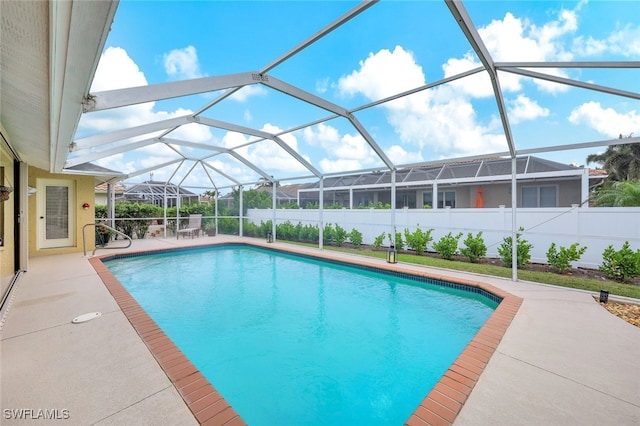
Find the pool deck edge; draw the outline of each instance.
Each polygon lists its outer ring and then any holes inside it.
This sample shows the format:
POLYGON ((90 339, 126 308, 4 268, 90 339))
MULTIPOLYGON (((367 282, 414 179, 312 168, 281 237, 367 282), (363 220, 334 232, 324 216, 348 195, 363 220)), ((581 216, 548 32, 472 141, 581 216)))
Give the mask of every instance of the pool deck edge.
POLYGON ((129 321, 178 392, 200 425, 239 425, 246 424, 231 406, 160 328, 108 269, 101 260, 105 256, 88 259, 90 263, 129 321))
MULTIPOLYGON (((221 244, 245 244, 297 251, 339 260, 353 260, 382 269, 401 270, 409 273, 494 287, 497 295, 512 295, 522 300, 505 298, 476 337, 407 420, 407 424, 452 424, 456 426, 499 425, 617 425, 640 424, 640 367, 636 359, 640 350, 640 329, 611 314, 597 302, 597 293, 405 263, 387 264, 384 259, 366 258, 356 254, 298 246, 278 241, 268 244, 260 239, 220 235, 192 239, 158 238, 135 240, 132 247, 98 252, 120 254, 221 244), (503 321, 511 317, 509 326, 503 321), (503 333, 500 340, 495 332, 503 333)), ((194 413, 208 407, 206 424, 223 424, 230 410, 212 421, 222 399, 204 378, 191 370, 178 349, 167 343, 144 312, 133 312, 136 305, 124 300, 119 305, 89 261, 82 253, 30 257, 28 270, 20 279, 12 292, 0 329, 0 405, 3 410, 2 425, 40 425, 68 423, 57 419, 19 419, 13 411, 31 416, 38 409, 49 409, 52 414, 70 413, 70 424, 91 424, 97 426, 129 424, 200 424, 194 413), (76 325, 72 324, 71 318, 93 311, 102 312, 101 318, 76 325), (124 311, 128 311, 140 330, 136 330, 124 311), (174 380, 160 366, 158 359, 165 364, 174 380), (150 347, 155 347, 159 354, 153 356, 150 347)), ((243 424, 242 419, 232 416, 229 424, 243 424)))
MULTIPOLYGON (((257 247, 274 249, 278 251, 369 267, 376 269, 417 275, 483 289, 503 299, 497 308, 430 392, 423 400, 405 423, 407 425, 451 425, 459 413, 522 303, 522 299, 489 284, 465 279, 452 279, 443 275, 428 273, 419 274, 414 270, 404 269, 402 264, 382 264, 362 258, 345 259, 330 252, 311 252, 292 246, 276 246, 255 241, 245 241, 240 244, 257 247)), ((179 350, 110 272, 101 260, 119 256, 117 252, 88 259, 139 335, 181 395, 199 423, 209 425, 222 425, 232 421, 236 424, 244 424, 241 418, 216 390, 179 350), (176 351, 180 353, 167 359, 163 354, 174 354, 176 351)), ((133 251, 126 255, 134 255, 175 249, 133 251)), ((230 244, 225 242, 214 243, 210 246, 230 244)))

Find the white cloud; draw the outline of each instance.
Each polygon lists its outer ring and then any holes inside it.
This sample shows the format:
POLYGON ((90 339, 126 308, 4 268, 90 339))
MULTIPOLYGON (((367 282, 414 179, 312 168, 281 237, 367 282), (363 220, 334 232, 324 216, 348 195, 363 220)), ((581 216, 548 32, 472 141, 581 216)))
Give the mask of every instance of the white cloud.
POLYGON ((425 79, 422 69, 415 61, 411 52, 406 51, 400 46, 396 46, 393 52, 386 49, 381 50, 375 54, 370 53, 366 60, 360 62, 360 69, 353 71, 350 75, 341 77, 338 82, 339 90, 342 95, 352 95, 360 93, 373 100, 384 98, 425 84, 425 79))
POLYGON ((495 61, 532 61, 571 60, 572 54, 563 47, 563 36, 575 32, 577 28, 577 19, 575 11, 561 10, 557 20, 550 21, 539 27, 527 20, 522 20, 507 12, 502 20, 494 20, 486 26, 477 29, 481 37, 495 61))
POLYGON ((392 145, 386 152, 388 157, 394 164, 398 165, 407 164, 418 163, 423 161, 422 153, 418 151, 416 152, 408 152, 399 145, 392 145))
MULTIPOLYGON (((147 82, 145 75, 128 55, 124 49, 117 47, 108 47, 101 56, 90 90, 93 93, 124 88, 146 86, 147 82)), ((80 130, 89 133, 101 132, 145 124, 153 108, 154 102, 147 103, 108 110, 83 115, 79 124, 80 130)))
MULTIPOLYGON (((297 172, 309 171, 301 163, 282 148, 274 141, 265 140, 261 142, 235 149, 237 153, 264 171, 297 172)), ((237 147, 246 143, 255 138, 234 132, 227 132, 223 138, 223 142, 224 146, 230 148, 237 147)), ((292 134, 285 134, 279 137, 285 143, 295 151, 298 152, 297 138, 292 134)), ((273 134, 280 133, 282 130, 276 126, 268 123, 263 126, 262 131, 273 134)), ((306 161, 311 162, 308 157, 302 156, 306 161)))
MULTIPOLYGON (((388 121, 394 128, 401 142, 397 147, 403 150, 420 152, 426 148, 450 157, 506 150, 506 141, 497 115, 487 118, 485 123, 480 121, 471 100, 494 96, 487 72, 481 72, 468 77, 382 105, 386 111, 388 121)), ((507 13, 502 18, 477 29, 494 61, 570 61, 575 57, 569 47, 579 28, 579 12, 585 2, 578 2, 573 9, 560 9, 555 17, 540 25, 507 13)), ((338 87, 342 95, 361 95, 371 100, 376 100, 422 84, 426 79, 421 67, 415 61, 412 54, 398 45, 393 51, 385 50, 370 54, 355 71, 339 79, 338 87)), ((569 91, 569 86, 537 79, 532 80, 513 74, 500 72, 499 79, 503 94, 516 93, 515 100, 509 102, 509 113, 513 124, 549 116, 551 111, 523 94, 525 81, 532 81, 540 91, 553 94, 569 91)), ((481 66, 473 52, 469 52, 461 57, 449 59, 442 67, 446 78, 481 66)), ((630 45, 632 52, 640 42, 636 28, 628 25, 609 36, 606 43, 608 50, 615 50, 614 46, 630 45)), ((544 73, 554 76, 568 77, 564 69, 544 69, 544 73)), ((596 51, 602 50, 594 41, 590 48, 596 51)))
MULTIPOLYGON (((504 151, 506 147, 505 139, 502 134, 493 134, 494 128, 477 124, 476 114, 469 98, 469 94, 454 85, 445 85, 428 91, 424 91, 389 102, 382 106, 386 111, 388 121, 393 127, 398 135, 403 147, 413 147, 408 150, 423 149, 428 147, 434 151, 451 156, 457 156, 500 151, 504 151)), ((414 61, 412 56, 399 47, 392 52, 382 50, 376 54, 370 54, 366 61, 361 62, 361 68, 338 80, 342 93, 353 94, 359 93, 371 99, 376 99, 423 84, 425 79, 421 67, 414 61), (393 78, 389 79, 389 70, 393 70, 393 78)))
POLYGON ((116 154, 111 156, 102 158, 92 162, 100 166, 119 171, 126 174, 136 171, 135 162, 124 162, 124 154, 116 154))
POLYGON ((363 137, 359 134, 349 134, 341 135, 337 129, 327 124, 321 123, 314 127, 309 127, 304 129, 303 134, 305 141, 311 145, 320 147, 324 150, 327 157, 320 161, 322 171, 327 172, 360 170, 368 166, 379 163, 379 160, 363 137))
MULTIPOLYGON (((79 125, 79 134, 91 135, 96 133, 109 132, 121 129, 193 114, 192 111, 180 108, 173 111, 154 111, 155 102, 142 104, 85 114, 81 118, 79 125)), ((92 92, 137 86, 143 86, 147 84, 146 78, 124 49, 111 47, 105 50, 98 65, 92 87, 92 92)), ((138 169, 145 168, 151 157, 160 157, 159 163, 165 162, 172 158, 177 158, 177 154, 163 145, 156 144, 134 151, 126 155, 121 154, 96 161, 96 163, 108 168, 128 173, 133 171, 133 165, 137 164, 138 169)), ((196 142, 205 142, 213 140, 212 133, 208 127, 192 123, 182 126, 167 137, 196 142)), ((158 136, 161 132, 152 133, 131 138, 132 141, 158 136)))
POLYGON ((596 39, 591 36, 587 37, 581 36, 577 37, 573 42, 573 50, 577 55, 585 57, 599 56, 605 53, 612 53, 620 55, 624 57, 632 58, 640 56, 640 26, 628 24, 611 32, 605 39, 596 39))
POLYGON ((316 82, 316 92, 322 94, 326 93, 330 85, 330 78, 326 77, 317 81, 316 82))
POLYGON ((234 100, 238 102, 244 102, 251 97, 260 96, 267 96, 267 91, 262 85, 258 84, 248 85, 243 87, 237 91, 232 94, 229 98, 234 100))
POLYGON ((131 87, 146 86, 147 82, 146 78, 138 66, 128 55, 124 49, 117 47, 108 47, 101 56, 91 87, 91 92, 97 92, 131 87))
MULTIPOLYGON (((539 27, 526 20, 519 19, 507 12, 502 20, 495 20, 486 26, 478 29, 480 35, 494 61, 568 61, 572 59, 572 53, 564 48, 564 37, 575 32, 577 28, 577 16, 575 11, 561 10, 558 15, 558 19, 550 21, 539 27)), ((500 74, 500 82, 504 91, 516 91, 520 89, 520 81, 522 77, 510 74, 500 74)), ((533 83, 541 90, 551 93, 569 90, 567 86, 536 79, 533 83)), ((545 73, 555 76, 568 77, 563 70, 549 68, 544 70, 545 73)))
POLYGON ((339 159, 333 160, 325 158, 319 161, 321 170, 326 173, 340 173, 349 171, 359 170, 363 168, 358 160, 339 159))
POLYGON ((517 124, 524 121, 531 120, 541 117, 547 117, 550 113, 549 109, 539 106, 537 102, 532 100, 521 93, 515 100, 507 101, 508 107, 508 114, 511 124, 517 124))
POLYGON ((230 131, 225 134, 222 139, 222 143, 223 147, 230 149, 244 144, 248 142, 249 140, 246 135, 239 133, 230 131))
MULTIPOLYGON (((483 98, 495 95, 487 71, 483 71, 450 83, 450 86, 455 88, 465 95, 476 98, 483 98)), ((481 66, 474 55, 469 52, 461 58, 450 58, 442 67, 445 79, 481 66)), ((506 91, 514 91, 520 89, 519 78, 508 75, 501 79, 502 89, 506 91)))
POLYGON ((165 71, 170 76, 177 79, 190 79, 202 77, 200 70, 196 48, 190 45, 182 49, 175 49, 163 55, 165 71))
MULTIPOLYGON (((168 138, 179 139, 192 142, 204 142, 211 141, 213 137, 210 128, 206 126, 194 123, 189 123, 180 127, 167 135, 168 138)), ((177 117, 194 114, 193 111, 179 109, 170 114, 172 116, 177 117)))
POLYGON ((325 149, 329 149, 340 141, 340 135, 337 129, 332 126, 322 123, 321 123, 314 127, 308 127, 303 130, 303 134, 305 139, 310 145, 323 147, 325 149))
POLYGON ((569 117, 569 121, 575 125, 585 125, 610 138, 617 138, 620 134, 627 135, 632 133, 636 134, 640 134, 640 115, 634 110, 625 113, 621 113, 611 108, 605 108, 598 102, 593 101, 581 105, 573 110, 569 117))
POLYGON ((610 35, 607 40, 611 51, 629 57, 638 57, 640 54, 640 26, 633 26, 629 24, 624 27, 617 30, 610 35))

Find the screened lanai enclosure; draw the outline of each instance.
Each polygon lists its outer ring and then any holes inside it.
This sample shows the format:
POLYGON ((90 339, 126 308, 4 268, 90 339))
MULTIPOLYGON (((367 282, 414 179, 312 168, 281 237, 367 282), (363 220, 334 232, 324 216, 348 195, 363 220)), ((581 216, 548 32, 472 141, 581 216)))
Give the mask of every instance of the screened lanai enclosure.
MULTIPOLYGON (((275 237, 277 222, 310 220, 319 228, 321 246, 328 205, 352 209, 382 205, 390 210, 384 221, 375 223, 381 232, 395 232, 400 209, 420 209, 426 215, 445 208, 508 208, 508 230, 514 237, 519 227, 518 208, 588 208, 589 189, 601 183, 602 177, 590 176, 588 168, 569 164, 568 158, 581 159, 610 145, 639 142, 637 112, 640 89, 638 75, 640 52, 630 44, 592 52, 597 41, 616 42, 606 34, 617 29, 613 21, 601 22, 592 33, 576 33, 582 3, 549 12, 552 17, 537 26, 527 20, 526 7, 513 12, 509 9, 517 3, 442 1, 409 2, 365 1, 361 2, 217 3, 206 11, 211 21, 196 19, 197 11, 184 9, 165 19, 202 25, 199 40, 182 40, 179 25, 162 25, 162 33, 187 47, 164 54, 164 64, 170 78, 143 75, 132 59, 136 48, 124 52, 124 27, 117 13, 89 91, 82 101, 82 115, 72 143, 58 143, 51 169, 65 172, 93 162, 116 171, 101 180, 150 191, 145 195, 167 206, 179 205, 187 200, 166 203, 167 193, 214 194, 216 224, 220 199, 236 196, 240 235, 248 214, 243 207, 245 190, 259 188, 272 194, 272 205, 267 214, 275 237), (287 7, 289 22, 265 22, 222 36, 223 20, 245 16, 248 22, 258 22, 261 13, 287 7), (314 218, 277 208, 278 192, 295 185, 295 192, 286 194, 300 206, 314 206, 314 218), (170 58, 189 56, 213 41, 221 47, 200 57, 200 68, 187 70, 185 63, 170 58), (600 113, 623 118, 614 130, 587 123, 600 113), (131 79, 123 78, 123 65, 135 67, 131 79), (106 78, 118 63, 120 78, 106 78), (154 177, 152 186, 147 183, 150 172, 154 177), (573 46, 564 43, 572 36, 573 46)), ((130 13, 139 7, 139 32, 158 27, 144 16, 144 4, 124 2, 118 6, 130 13)), ((620 11, 619 20, 637 28, 638 19, 620 11)), ((418 223, 425 224, 431 220, 425 216, 418 223)))

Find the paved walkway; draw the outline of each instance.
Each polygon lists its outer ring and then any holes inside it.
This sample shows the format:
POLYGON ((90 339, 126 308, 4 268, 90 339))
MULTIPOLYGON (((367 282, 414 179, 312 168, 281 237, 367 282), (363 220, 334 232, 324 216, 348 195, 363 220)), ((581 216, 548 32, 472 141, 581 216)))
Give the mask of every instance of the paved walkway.
MULTIPOLYGON (((58 417, 56 424, 93 425, 188 425, 197 423, 183 400, 132 327, 85 257, 81 253, 32 258, 28 272, 23 275, 13 296, 8 314, 4 316, 0 338, 1 425, 49 424, 42 417, 58 417), (81 313, 100 311, 102 318, 81 324, 71 324, 71 320, 81 313), (19 414, 32 420, 15 420, 19 414)), ((456 425, 640 425, 640 330, 607 312, 587 293, 548 286, 482 277, 487 282, 524 299, 520 309, 457 418, 456 425)), ((217 236, 192 239, 155 239, 135 241, 131 250, 139 250, 241 240, 236 237, 217 236)), ((479 276, 454 272, 445 273, 463 279, 480 280, 479 276)), ((398 263, 399 267, 425 272, 426 268, 398 263)), ((432 270, 440 276, 443 270, 432 270)))

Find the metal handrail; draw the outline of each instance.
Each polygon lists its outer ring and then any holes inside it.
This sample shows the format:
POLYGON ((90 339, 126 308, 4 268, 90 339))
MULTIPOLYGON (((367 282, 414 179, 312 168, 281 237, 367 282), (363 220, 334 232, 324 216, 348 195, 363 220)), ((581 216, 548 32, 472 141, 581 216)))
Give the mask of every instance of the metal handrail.
MULTIPOLYGON (((131 237, 122 232, 119 231, 103 223, 98 224, 94 223, 88 223, 83 226, 82 230, 83 242, 83 246, 84 256, 88 255, 87 254, 86 245, 85 228, 88 226, 95 226, 99 225, 104 228, 108 229, 115 232, 116 234, 124 237, 129 240, 129 244, 127 246, 109 247, 100 247, 104 249, 115 249, 128 248, 132 245, 132 241, 131 237)), ((99 247, 98 246, 96 245, 91 255, 95 255, 95 253, 99 247)))

